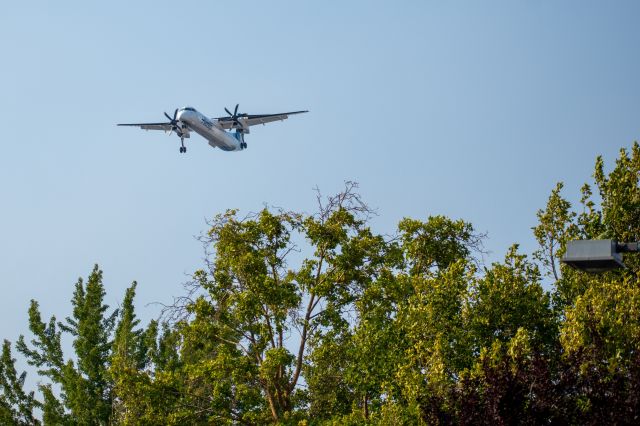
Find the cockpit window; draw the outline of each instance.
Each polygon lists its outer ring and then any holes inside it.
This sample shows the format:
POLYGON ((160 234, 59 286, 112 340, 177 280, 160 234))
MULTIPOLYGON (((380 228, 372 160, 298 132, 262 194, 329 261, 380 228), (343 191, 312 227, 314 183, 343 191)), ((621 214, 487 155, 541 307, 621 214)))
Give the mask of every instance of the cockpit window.
POLYGON ((194 111, 195 113, 195 109, 191 107, 186 107, 182 109, 185 111, 194 111))

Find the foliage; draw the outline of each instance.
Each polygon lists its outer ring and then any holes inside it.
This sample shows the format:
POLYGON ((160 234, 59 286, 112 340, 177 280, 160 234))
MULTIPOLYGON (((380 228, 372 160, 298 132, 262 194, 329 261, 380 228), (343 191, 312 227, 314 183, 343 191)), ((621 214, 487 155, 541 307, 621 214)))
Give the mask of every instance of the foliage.
POLYGON ((164 321, 141 326, 134 309, 135 281, 126 291, 118 311, 105 306, 101 271, 96 266, 86 281, 78 280, 72 299, 73 314, 63 322, 43 321, 37 300, 29 308, 30 341, 21 336, 16 346, 42 378, 37 393, 25 391, 25 373, 17 374, 9 342, 4 342, 0 364, 0 421, 4 424, 170 424, 286 425, 541 424, 637 424, 640 419, 640 258, 625 257, 628 268, 595 276, 567 268, 560 262, 567 241, 578 238, 607 238, 636 242, 640 236, 640 146, 635 143, 630 152, 622 150, 612 170, 606 173, 603 158, 597 158, 593 185, 584 184, 578 210, 562 196, 563 183, 555 185, 532 233, 540 245, 530 258, 513 245, 502 260, 485 267, 482 262, 484 236, 469 223, 440 216, 401 219, 395 236, 376 235, 369 224, 373 211, 361 200, 355 183, 347 182, 343 191, 328 198, 317 195, 318 211, 308 214, 267 208, 246 217, 231 209, 214 217, 203 239, 207 260, 186 285, 186 293, 164 310, 164 321), (74 353, 67 357, 63 352, 62 337, 72 339, 74 353))
POLYGON ((28 393, 23 390, 26 377, 26 371, 18 375, 15 366, 15 359, 12 357, 10 341, 4 340, 2 347, 2 353, 0 357, 0 424, 28 425, 41 424, 34 416, 33 410, 42 406, 36 399, 33 391, 28 393))

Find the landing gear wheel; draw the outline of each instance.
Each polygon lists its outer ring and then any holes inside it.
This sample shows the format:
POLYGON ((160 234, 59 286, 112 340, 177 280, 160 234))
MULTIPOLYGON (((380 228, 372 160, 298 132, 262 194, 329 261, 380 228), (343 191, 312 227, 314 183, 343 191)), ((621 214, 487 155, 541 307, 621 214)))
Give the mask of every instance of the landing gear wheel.
POLYGON ((186 147, 180 147, 179 149, 180 153, 186 153, 186 147))

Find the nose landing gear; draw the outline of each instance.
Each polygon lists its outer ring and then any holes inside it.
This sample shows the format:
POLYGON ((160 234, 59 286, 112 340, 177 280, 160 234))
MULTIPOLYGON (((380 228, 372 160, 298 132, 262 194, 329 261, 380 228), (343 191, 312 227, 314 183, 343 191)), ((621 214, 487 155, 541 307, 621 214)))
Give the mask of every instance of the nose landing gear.
POLYGON ((180 150, 180 153, 185 153, 187 152, 187 148, 184 145, 184 138, 181 138, 181 146, 179 150, 180 150))

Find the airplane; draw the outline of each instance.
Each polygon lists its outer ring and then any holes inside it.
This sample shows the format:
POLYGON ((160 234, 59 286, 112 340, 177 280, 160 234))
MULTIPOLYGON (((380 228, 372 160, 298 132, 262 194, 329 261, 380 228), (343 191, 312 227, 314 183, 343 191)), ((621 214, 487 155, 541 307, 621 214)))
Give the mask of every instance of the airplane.
POLYGON ((192 107, 179 108, 174 111, 173 118, 164 112, 169 122, 151 123, 126 123, 116 124, 120 126, 132 126, 147 130, 162 130, 170 133, 175 132, 181 141, 180 153, 186 153, 187 149, 184 143, 184 138, 189 138, 192 131, 204 137, 213 148, 217 147, 224 151, 239 151, 248 148, 243 135, 250 133, 249 127, 259 124, 265 124, 269 122, 286 120, 288 116, 308 112, 307 110, 272 114, 264 114, 252 115, 244 113, 238 114, 238 103, 232 113, 227 108, 223 108, 230 116, 209 118, 192 107))

